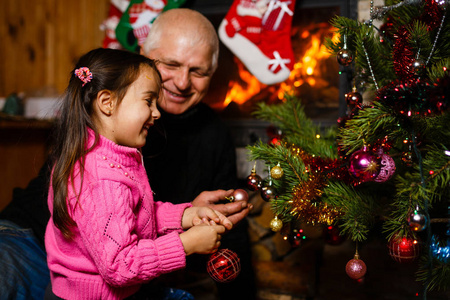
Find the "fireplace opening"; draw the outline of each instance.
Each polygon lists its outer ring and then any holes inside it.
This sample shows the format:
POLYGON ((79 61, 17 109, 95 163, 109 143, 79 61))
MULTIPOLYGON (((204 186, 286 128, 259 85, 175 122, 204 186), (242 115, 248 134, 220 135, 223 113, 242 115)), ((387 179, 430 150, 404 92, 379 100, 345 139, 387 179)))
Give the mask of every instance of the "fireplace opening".
MULTIPOLYGON (((343 95, 350 90, 350 86, 342 72, 342 68, 337 62, 335 58, 329 54, 324 45, 325 38, 337 38, 334 28, 330 24, 330 20, 337 15, 349 16, 351 11, 356 12, 356 2, 353 3, 353 11, 351 2, 338 0, 318 0, 314 1, 297 1, 292 21, 291 32, 291 44, 295 59, 295 65, 288 79, 281 83, 273 85, 265 85, 259 82, 246 68, 243 64, 224 44, 220 42, 219 66, 212 80, 210 89, 204 101, 215 110, 226 120, 250 120, 256 103, 263 101, 269 104, 275 104, 283 100, 285 93, 296 96, 302 101, 307 116, 316 121, 323 123, 335 122, 339 116, 345 115, 346 107, 343 95)), ((226 11, 217 12, 217 7, 202 7, 204 13, 217 29, 225 17, 226 11)))

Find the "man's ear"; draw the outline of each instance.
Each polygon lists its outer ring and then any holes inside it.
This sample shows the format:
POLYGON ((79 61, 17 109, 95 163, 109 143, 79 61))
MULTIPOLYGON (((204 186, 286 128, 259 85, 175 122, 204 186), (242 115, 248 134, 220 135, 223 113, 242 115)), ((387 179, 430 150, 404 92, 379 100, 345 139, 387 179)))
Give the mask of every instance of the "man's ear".
POLYGON ((116 102, 114 97, 112 95, 111 91, 107 90, 102 90, 97 94, 96 105, 100 112, 108 116, 110 116, 114 110, 116 106, 116 102))

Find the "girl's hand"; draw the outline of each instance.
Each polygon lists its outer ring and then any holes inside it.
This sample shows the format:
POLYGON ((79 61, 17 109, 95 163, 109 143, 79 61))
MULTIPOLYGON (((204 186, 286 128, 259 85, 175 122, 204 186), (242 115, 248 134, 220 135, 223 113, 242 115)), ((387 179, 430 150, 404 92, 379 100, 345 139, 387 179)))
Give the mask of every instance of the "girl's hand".
POLYGON ((226 203, 220 203, 220 201, 224 200, 232 195, 234 191, 233 189, 225 191, 226 190, 205 191, 201 193, 192 201, 192 205, 196 207, 200 207, 205 206, 209 207, 223 214, 235 225, 244 219, 249 213, 252 209, 253 205, 247 201, 237 201, 226 203))
POLYGON ((187 229, 193 226, 203 224, 215 225, 218 224, 223 225, 226 229, 230 230, 233 226, 230 220, 221 213, 210 208, 206 207, 190 207, 185 210, 182 219, 182 228, 187 229))
POLYGON ((220 225, 208 225, 204 224, 192 227, 188 230, 180 234, 180 238, 187 256, 194 253, 203 254, 209 254, 217 251, 220 245, 221 236, 226 230, 224 226, 220 225))

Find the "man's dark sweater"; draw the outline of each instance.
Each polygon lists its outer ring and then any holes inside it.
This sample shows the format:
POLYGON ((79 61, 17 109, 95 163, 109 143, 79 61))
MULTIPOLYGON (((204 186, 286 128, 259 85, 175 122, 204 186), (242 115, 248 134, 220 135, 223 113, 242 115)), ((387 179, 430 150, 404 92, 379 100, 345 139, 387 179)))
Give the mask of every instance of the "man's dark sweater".
MULTIPOLYGON (((205 104, 201 103, 183 114, 179 115, 169 114, 160 109, 161 118, 149 133, 147 145, 143 148, 144 163, 149 177, 151 187, 157 200, 175 203, 190 202, 203 191, 207 191, 219 189, 238 189, 235 148, 229 130, 212 109, 205 104)), ((245 218, 232 230, 222 237, 222 248, 227 248, 236 252, 241 259, 242 271, 239 277, 233 282, 218 285, 220 299, 231 299, 237 295, 242 296, 246 299, 254 299, 254 280, 251 260, 249 239, 247 230, 248 224, 245 218)), ((206 270, 206 256, 194 256, 188 257, 187 268, 193 270, 206 270)))
POLYGON ((228 129, 214 112, 206 105, 201 103, 180 116, 169 114, 160 109, 161 119, 157 121, 157 125, 150 130, 147 142, 143 149, 144 162, 146 167, 152 189, 155 193, 156 200, 178 203, 191 202, 201 192, 206 190, 227 189, 236 188, 237 184, 236 173, 236 163, 235 150, 228 129))

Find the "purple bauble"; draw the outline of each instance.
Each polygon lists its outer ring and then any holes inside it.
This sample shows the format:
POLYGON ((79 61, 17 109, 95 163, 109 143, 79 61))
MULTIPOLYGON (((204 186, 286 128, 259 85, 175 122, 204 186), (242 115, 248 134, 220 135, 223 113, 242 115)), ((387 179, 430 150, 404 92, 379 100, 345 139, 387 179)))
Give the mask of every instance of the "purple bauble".
POLYGON ((385 182, 391 178, 394 175, 396 168, 394 160, 390 156, 386 154, 382 154, 381 157, 381 168, 379 173, 374 180, 376 182, 385 182))
POLYGON ((369 152, 367 147, 365 145, 364 148, 353 153, 349 159, 350 163, 349 170, 350 174, 363 182, 372 181, 378 176, 381 167, 380 162, 380 158, 373 154, 369 152))

